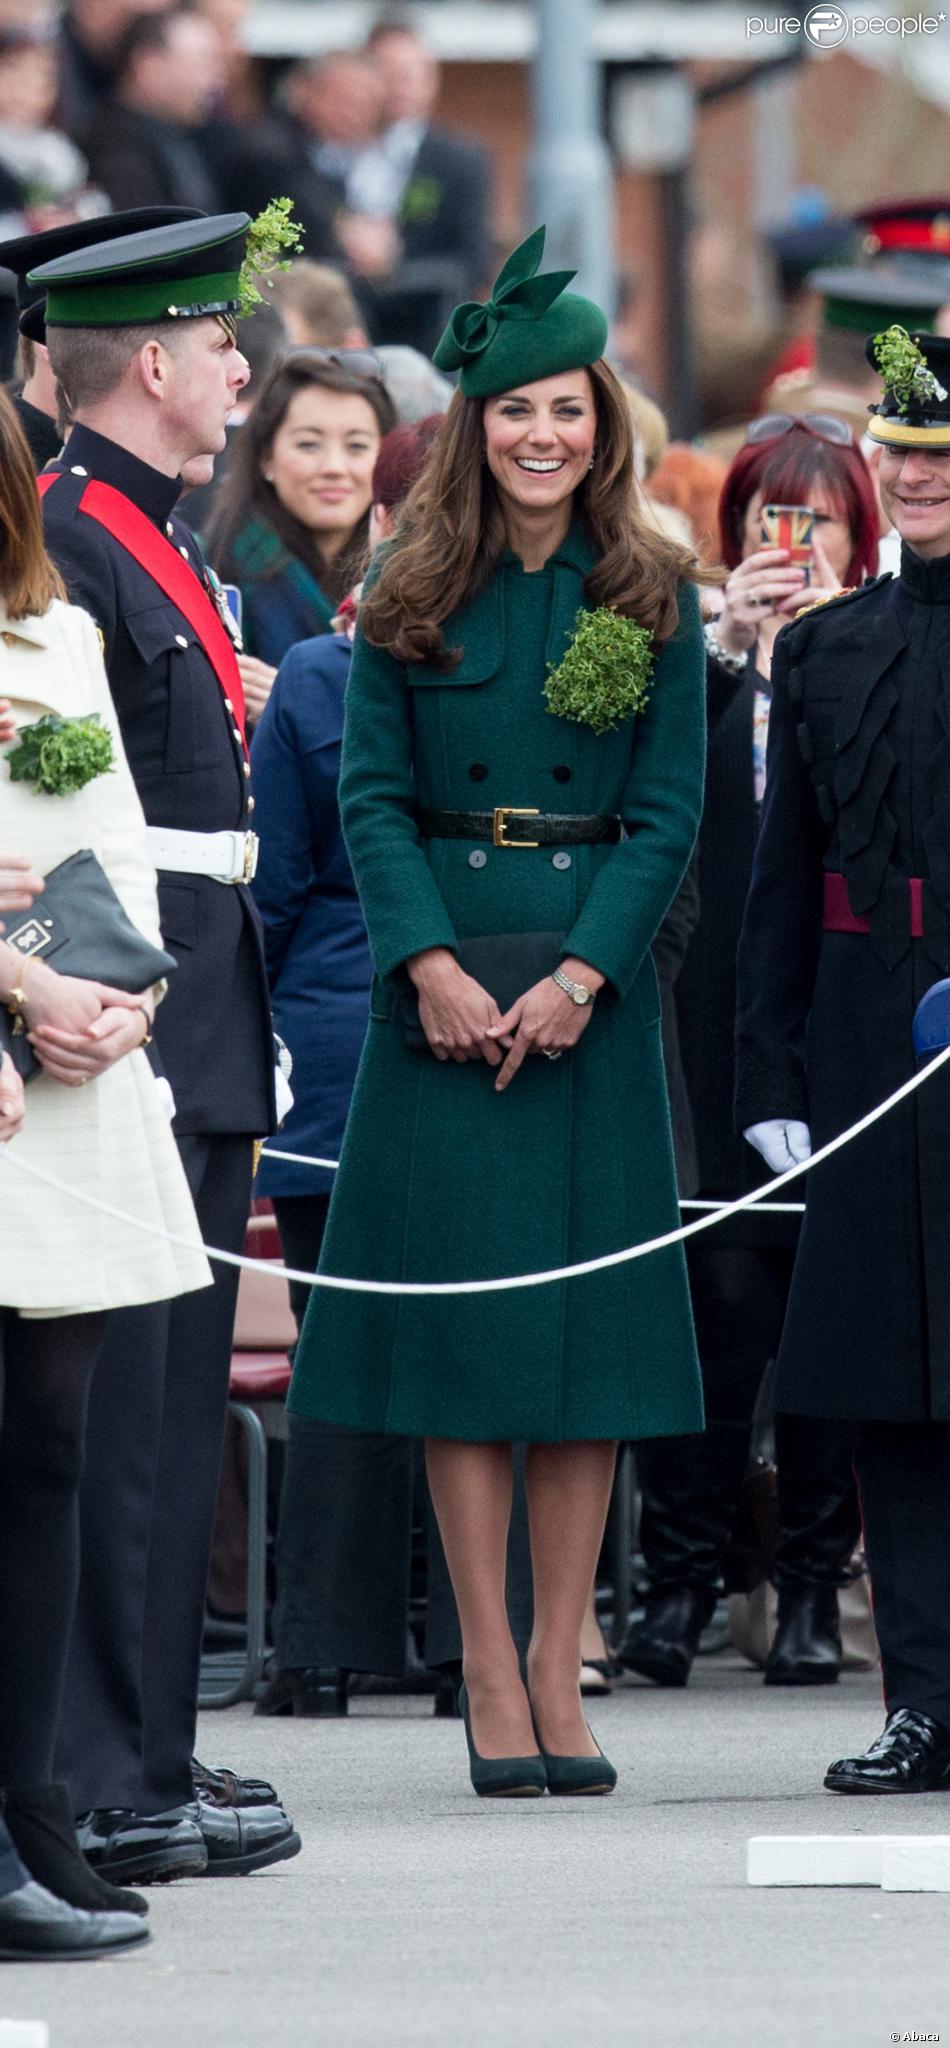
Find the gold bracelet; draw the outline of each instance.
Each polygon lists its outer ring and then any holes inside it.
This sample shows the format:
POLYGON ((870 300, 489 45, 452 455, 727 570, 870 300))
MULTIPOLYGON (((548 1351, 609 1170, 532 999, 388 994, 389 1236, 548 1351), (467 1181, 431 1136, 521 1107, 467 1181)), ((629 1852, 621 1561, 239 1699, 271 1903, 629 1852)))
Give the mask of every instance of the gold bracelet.
POLYGON ((15 1036, 22 1035, 25 1029, 26 1021, 26 997, 21 978, 20 982, 9 991, 6 1001, 6 1005, 8 1012, 14 1020, 13 1031, 15 1036))

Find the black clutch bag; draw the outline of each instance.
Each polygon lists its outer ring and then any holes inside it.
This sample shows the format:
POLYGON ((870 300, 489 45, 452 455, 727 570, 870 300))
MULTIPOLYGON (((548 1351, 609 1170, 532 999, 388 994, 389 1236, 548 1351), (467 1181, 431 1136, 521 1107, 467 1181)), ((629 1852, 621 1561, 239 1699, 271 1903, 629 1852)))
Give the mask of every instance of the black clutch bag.
MULTIPOLYGON (((565 934, 550 932, 530 932, 511 934, 481 935, 460 940, 457 951, 458 965, 493 996, 503 1016, 518 998, 534 985, 554 972, 562 956, 565 934)), ((414 1052, 427 1053, 430 1049, 419 1016, 418 993, 407 975, 399 993, 400 1016, 407 1046, 414 1052)))
MULTIPOLYGON (((28 915, 8 926, 3 936, 24 961, 41 958, 56 972, 101 982, 131 994, 140 994, 173 972, 177 963, 171 954, 147 941, 130 921, 94 853, 83 849, 62 862, 45 877, 45 888, 28 915)), ((23 1080, 29 1080, 39 1067, 21 1022, 0 1004, 0 1049, 8 1051, 23 1080)))

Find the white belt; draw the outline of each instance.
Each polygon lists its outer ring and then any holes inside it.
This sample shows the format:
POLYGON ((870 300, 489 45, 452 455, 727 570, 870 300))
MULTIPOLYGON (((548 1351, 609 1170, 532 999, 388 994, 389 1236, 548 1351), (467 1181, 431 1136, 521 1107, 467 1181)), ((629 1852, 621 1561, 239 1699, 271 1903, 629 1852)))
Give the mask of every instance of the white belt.
POLYGON ((206 833, 152 826, 147 829, 148 852, 157 870, 199 875, 227 884, 251 882, 256 871, 259 845, 258 835, 251 831, 225 831, 206 833))

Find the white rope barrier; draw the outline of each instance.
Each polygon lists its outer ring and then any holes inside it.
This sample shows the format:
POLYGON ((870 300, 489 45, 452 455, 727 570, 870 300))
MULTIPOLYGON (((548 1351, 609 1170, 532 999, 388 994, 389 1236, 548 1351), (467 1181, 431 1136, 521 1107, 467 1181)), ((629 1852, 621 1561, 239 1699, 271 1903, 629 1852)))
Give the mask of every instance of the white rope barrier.
POLYGON ((779 1176, 734 1201, 658 1237, 594 1259, 534 1273, 485 1280, 433 1283, 364 1280, 327 1274, 314 1274, 210 1247, 148 1223, 72 1187, 55 1176, 15 1155, 15 1139, 0 1147, 0 1160, 64 1195, 140 1233, 162 1239, 192 1253, 203 1252, 210 1260, 310 1285, 346 1292, 413 1297, 468 1296, 555 1284, 630 1263, 710 1229, 730 1215, 758 1206, 765 1197, 810 1171, 868 1130, 933 1076, 950 1058, 950 1044, 871 1111, 804 1161, 796 1163, 779 1176))
MULTIPOLYGON (((262 1148, 261 1158, 308 1167, 336 1171, 339 1167, 340 1161, 309 1155, 302 1155, 274 1148, 266 1144, 262 1148)), ((682 1210, 702 1210, 717 1211, 724 1206, 725 1197, 707 1200, 681 1199, 678 1206, 682 1210)), ((762 1203, 757 1205, 761 1211, 768 1213, 803 1214, 805 1205, 801 1203, 762 1203)))

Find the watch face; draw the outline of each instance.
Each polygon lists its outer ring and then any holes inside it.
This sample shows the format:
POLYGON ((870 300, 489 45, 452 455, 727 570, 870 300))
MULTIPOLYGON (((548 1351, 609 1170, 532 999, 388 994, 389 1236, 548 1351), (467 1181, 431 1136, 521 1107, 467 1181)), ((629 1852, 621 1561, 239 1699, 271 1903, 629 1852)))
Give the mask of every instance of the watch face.
POLYGON ((591 1001, 591 992, 587 987, 579 983, 575 983, 572 993, 572 998, 577 1006, 585 1006, 591 1001))

